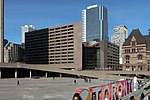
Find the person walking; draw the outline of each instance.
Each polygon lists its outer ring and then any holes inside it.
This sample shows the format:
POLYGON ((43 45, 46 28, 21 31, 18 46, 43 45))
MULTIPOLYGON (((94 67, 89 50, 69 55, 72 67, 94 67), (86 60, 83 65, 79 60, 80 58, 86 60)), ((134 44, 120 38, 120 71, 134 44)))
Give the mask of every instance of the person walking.
POLYGON ((141 100, 145 99, 144 98, 144 93, 142 92, 140 99, 141 100))
POLYGON ((74 84, 77 84, 76 80, 74 80, 74 84))
POLYGON ((17 86, 21 85, 20 84, 19 79, 17 82, 17 86))

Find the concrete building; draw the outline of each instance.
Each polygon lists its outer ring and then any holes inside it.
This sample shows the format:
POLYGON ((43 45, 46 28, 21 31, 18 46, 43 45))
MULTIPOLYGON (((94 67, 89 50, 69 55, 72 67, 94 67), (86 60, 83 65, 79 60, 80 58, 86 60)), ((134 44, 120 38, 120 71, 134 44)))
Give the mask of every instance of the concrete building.
POLYGON ((134 29, 129 36, 125 41, 122 47, 122 51, 123 63, 123 70, 126 71, 150 71, 150 28, 149 30, 149 34, 144 36, 141 33, 139 29, 134 29))
POLYGON ((116 26, 114 27, 114 31, 112 39, 112 43, 113 43, 119 46, 120 47, 119 54, 119 61, 121 65, 122 63, 122 46, 125 41, 125 40, 128 36, 128 30, 126 26, 124 25, 119 25, 121 26, 116 26))
POLYGON ((21 45, 12 43, 13 42, 9 42, 5 45, 4 50, 4 62, 6 63, 19 62, 21 61, 22 54, 22 50, 21 45))
POLYGON ((25 25, 21 27, 22 37, 22 43, 25 43, 25 34, 26 32, 35 31, 35 27, 32 25, 25 25))
POLYGON ((105 49, 104 52, 106 50, 107 52, 107 58, 106 56, 107 62, 107 69, 114 70, 122 70, 122 69, 119 63, 119 46, 113 43, 109 42, 108 41, 107 49, 105 49))
POLYGON ((83 45, 83 69, 92 69, 107 70, 120 70, 119 65, 119 46, 116 45, 110 42, 104 41, 105 40, 98 42, 84 42, 83 45))
POLYGON ((4 0, 0 0, 0 63, 3 63, 4 61, 4 48, 3 44, 4 40, 4 0))
POLYGON ((86 7, 88 8, 82 11, 82 25, 83 29, 82 27, 83 31, 82 32, 84 37, 86 38, 86 42, 95 41, 107 40, 108 42, 108 18, 107 9, 103 6, 93 5, 88 7, 86 7))
POLYGON ((76 23, 63 25, 61 26, 52 27, 39 30, 36 30, 31 32, 27 32, 25 36, 25 42, 26 40, 25 47, 25 59, 26 63, 35 64, 48 64, 51 66, 59 67, 60 66, 63 68, 69 68, 67 69, 78 68, 82 69, 82 26, 80 22, 78 22, 76 23))

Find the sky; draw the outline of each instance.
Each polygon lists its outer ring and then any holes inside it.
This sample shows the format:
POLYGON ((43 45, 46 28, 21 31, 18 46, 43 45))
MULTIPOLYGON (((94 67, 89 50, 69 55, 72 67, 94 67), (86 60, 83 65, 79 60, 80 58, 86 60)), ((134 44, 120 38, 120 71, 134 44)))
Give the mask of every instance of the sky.
POLYGON ((150 5, 150 0, 4 0, 4 38, 11 42, 21 44, 21 26, 26 25, 34 25, 37 29, 41 29, 53 26, 55 26, 77 22, 81 21, 82 17, 82 10, 87 8, 87 6, 90 6, 96 4, 100 6, 104 6, 107 8, 108 12, 108 24, 109 40, 111 40, 113 33, 113 27, 119 25, 125 25, 128 29, 128 34, 130 34, 133 28, 134 29, 138 29, 138 27, 143 35, 147 35, 148 33, 148 29, 150 29, 150 8, 149 3, 150 5))

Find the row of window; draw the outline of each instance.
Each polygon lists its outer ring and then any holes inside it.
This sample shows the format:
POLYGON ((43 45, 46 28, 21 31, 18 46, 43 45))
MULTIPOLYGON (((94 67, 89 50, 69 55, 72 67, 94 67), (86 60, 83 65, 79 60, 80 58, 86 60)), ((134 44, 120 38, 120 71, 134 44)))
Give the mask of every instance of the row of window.
POLYGON ((60 55, 56 56, 52 55, 54 56, 50 56, 50 58, 54 58, 63 57, 73 57, 73 55, 60 55))
POLYGON ((53 28, 48 29, 51 31, 62 29, 73 27, 73 25, 67 25, 69 26, 65 26, 53 28))
POLYGON ((143 51, 143 48, 139 48, 135 49, 137 48, 134 48, 130 49, 125 49, 125 53, 135 52, 139 52, 143 51))
POLYGON ((74 61, 69 61, 67 62, 51 62, 48 64, 63 64, 70 63, 74 63, 74 61))
POLYGON ((145 70, 150 71, 150 66, 147 66, 147 68, 144 66, 125 66, 127 72, 128 71, 131 69, 133 71, 138 70, 142 70, 140 71, 145 70))
POLYGON ((56 58, 58 59, 50 59, 50 61, 54 61, 67 60, 74 60, 74 58, 64 58, 60 59, 56 58))
POLYGON ((69 34, 67 35, 72 34, 73 34, 73 31, 69 31, 58 33, 61 31, 56 32, 58 31, 54 32, 50 32, 50 35, 48 36, 55 36, 66 35, 69 34), (52 33, 53 33, 53 34, 52 35, 52 33), (55 33, 55 34, 54 35, 54 33, 55 33))
MULTIPOLYGON (((143 59, 143 55, 139 55, 137 56, 138 60, 142 60, 143 59)), ((130 56, 128 55, 126 55, 125 58, 126 60, 130 60, 130 56)))
POLYGON ((51 55, 55 55, 59 54, 57 55, 62 54, 73 54, 75 52, 71 51, 73 52, 61 52, 53 53, 55 52, 51 53, 49 54, 51 55))

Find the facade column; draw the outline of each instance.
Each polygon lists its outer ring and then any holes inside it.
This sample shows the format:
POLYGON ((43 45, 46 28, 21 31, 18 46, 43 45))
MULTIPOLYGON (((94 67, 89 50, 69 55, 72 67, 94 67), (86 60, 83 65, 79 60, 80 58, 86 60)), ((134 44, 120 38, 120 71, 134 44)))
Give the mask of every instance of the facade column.
POLYGON ((1 68, 0 70, 0 80, 1 78, 1 68))
POLYGON ((60 78, 62 78, 62 74, 60 74, 60 78))
POLYGON ((17 78, 17 69, 15 69, 15 78, 17 78))
POLYGON ((30 79, 32 76, 32 71, 30 69, 30 79))
POLYGON ((47 73, 46 71, 45 76, 47 79, 47 73))
POLYGON ((4 40, 4 0, 0 0, 0 63, 3 63, 4 61, 4 48, 3 44, 4 40))

